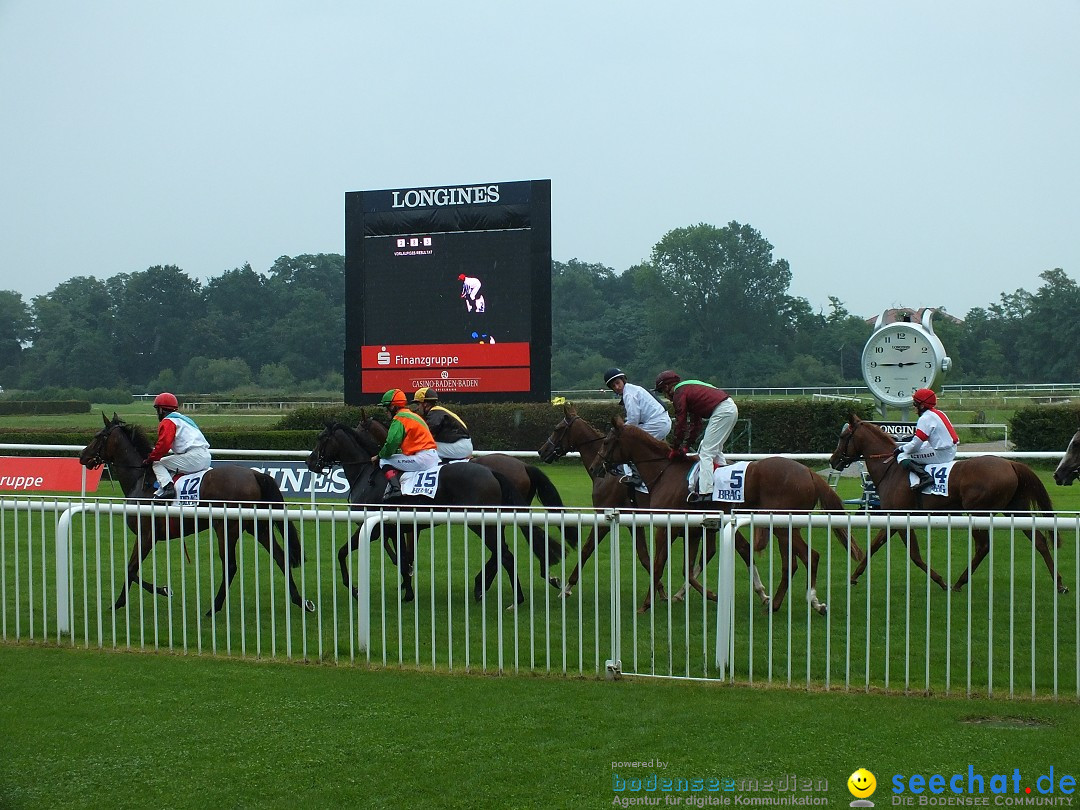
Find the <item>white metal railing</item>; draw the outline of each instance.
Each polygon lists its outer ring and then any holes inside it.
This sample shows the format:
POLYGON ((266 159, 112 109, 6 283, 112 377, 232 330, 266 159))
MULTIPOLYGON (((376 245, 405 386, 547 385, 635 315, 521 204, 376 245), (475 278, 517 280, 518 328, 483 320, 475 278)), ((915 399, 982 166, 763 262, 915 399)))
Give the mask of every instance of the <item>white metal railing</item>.
POLYGON ((22 498, 0 501, 0 634, 6 640, 49 640, 65 645, 208 652, 220 654, 490 671, 532 670, 580 674, 717 679, 850 689, 880 688, 924 693, 1080 696, 1080 516, 1072 512, 1037 518, 866 513, 780 515, 576 510, 352 510, 347 507, 232 508, 141 506, 111 500, 22 498), (987 557, 960 594, 943 591, 911 562, 904 542, 887 543, 855 586, 849 583, 857 565, 834 535, 843 528, 864 548, 879 528, 917 531, 924 556, 949 583, 955 583, 974 553, 972 529, 986 528, 992 537, 987 557), (220 560, 208 525, 234 516, 268 526, 285 516, 295 524, 304 559, 290 570, 303 599, 291 602, 284 571, 247 535, 236 545, 235 560, 220 560), (580 556, 575 550, 543 572, 523 532, 532 524, 555 538, 572 525, 586 533, 608 527, 614 534, 582 568, 581 579, 566 598, 545 579, 550 575, 565 583, 580 556), (808 590, 806 562, 800 562, 790 590, 775 613, 762 608, 751 571, 732 550, 757 532, 776 533, 753 562, 767 595, 780 586, 783 557, 797 554, 796 528, 817 568, 815 597, 828 606, 819 613, 808 590), (169 588, 170 597, 132 586, 125 607, 113 609, 127 575, 127 555, 135 542, 154 539, 146 528, 131 532, 124 518, 162 513, 184 523, 192 535, 183 543, 152 543, 137 573, 152 588, 169 588), (688 531, 702 526, 720 531, 720 550, 701 573, 701 586, 720 595, 715 605, 692 590, 683 602, 674 598, 693 567, 660 530, 688 531), (374 527, 392 523, 417 530, 413 602, 406 601, 397 568, 365 539, 374 527), (509 553, 489 588, 476 589, 474 577, 505 530, 509 553), (658 547, 670 557, 660 581, 669 597, 638 613, 654 578, 658 547), (1048 567, 1022 532, 1036 528, 1061 541, 1048 567), (238 569, 219 612, 211 612, 225 563, 238 569), (634 528, 642 530, 650 568, 643 568, 632 551, 634 528), (342 559, 356 595, 342 584, 342 559), (355 552, 338 555, 359 531, 355 552), (483 537, 464 532, 463 523, 476 525, 483 537), (1055 593, 1058 575, 1072 591, 1055 593), (523 599, 519 604, 513 582, 520 582, 523 599))

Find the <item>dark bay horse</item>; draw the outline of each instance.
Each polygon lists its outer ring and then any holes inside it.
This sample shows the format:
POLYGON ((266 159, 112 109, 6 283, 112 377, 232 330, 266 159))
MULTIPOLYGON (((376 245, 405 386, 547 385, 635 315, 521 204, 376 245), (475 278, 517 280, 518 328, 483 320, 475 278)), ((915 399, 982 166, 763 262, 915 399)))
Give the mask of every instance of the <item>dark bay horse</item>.
MULTIPOLYGON (((330 422, 317 439, 316 446, 305 462, 309 470, 324 475, 334 464, 341 464, 350 483, 350 504, 385 507, 390 510, 403 506, 442 506, 468 508, 479 514, 485 507, 526 506, 506 477, 483 466, 472 464, 451 464, 442 468, 435 499, 421 497, 396 499, 391 505, 382 503, 386 481, 379 466, 371 463, 371 457, 379 452, 381 445, 368 431, 330 422)), ((474 583, 474 597, 478 602, 494 580, 500 561, 516 590, 516 605, 524 602, 524 592, 516 577, 514 558, 506 541, 506 532, 513 527, 485 530, 479 521, 468 526, 482 538, 491 555, 482 572, 477 574, 474 583)), ((399 525, 396 530, 400 551, 397 562, 402 577, 403 601, 408 602, 414 599, 412 576, 414 529, 406 525, 399 525)), ((343 583, 356 596, 357 592, 350 582, 347 557, 359 547, 359 530, 339 549, 338 557, 343 583)), ((549 566, 561 560, 562 547, 543 536, 545 543, 533 546, 546 575, 549 566)), ((560 587, 557 579, 549 578, 549 585, 560 587)))
MULTIPOLYGON (((517 457, 502 453, 487 453, 472 458, 470 462, 479 464, 505 476, 519 493, 524 504, 529 505, 536 499, 544 506, 550 509, 564 509, 564 504, 560 494, 554 484, 544 472, 534 465, 528 464, 517 457)), ((359 426, 366 430, 380 443, 385 441, 387 429, 383 423, 369 416, 363 415, 359 426)), ((578 544, 579 532, 577 524, 568 524, 562 530, 564 541, 574 549, 578 544)))
MULTIPOLYGON (((1031 514, 1034 506, 1039 512, 1048 513, 1054 509, 1045 487, 1035 473, 1024 464, 996 456, 984 456, 957 461, 952 468, 946 496, 926 495, 910 490, 908 472, 895 463, 895 442, 878 427, 851 414, 841 433, 838 444, 830 459, 831 467, 839 470, 862 458, 879 494, 882 510, 902 512, 972 512, 981 511, 1006 514, 1031 514)), ((953 587, 953 591, 960 591, 988 552, 990 540, 988 530, 972 528, 975 550, 970 564, 961 574, 953 587)), ((907 536, 911 560, 945 590, 949 586, 922 558, 914 532, 898 526, 892 531, 903 539, 907 536)), ((1033 542, 1053 577, 1053 561, 1046 540, 1041 532, 1024 529, 1025 533, 1033 542)), ((852 575, 852 584, 862 574, 869 559, 888 540, 889 530, 882 530, 875 538, 866 559, 852 575)), ((1059 574, 1055 585, 1059 593, 1068 593, 1059 574)))
MULTIPOLYGON (((209 615, 222 609, 228 587, 237 572, 236 545, 243 531, 250 533, 271 555, 288 580, 291 602, 310 612, 316 608, 311 601, 302 599, 290 570, 301 565, 302 552, 298 533, 294 525, 286 519, 274 524, 288 545, 288 560, 274 533, 274 529, 265 518, 213 518, 210 522, 217 538, 218 554, 223 563, 223 578, 209 615)), ((146 468, 142 465, 153 446, 141 427, 123 422, 115 413, 111 422, 103 414, 104 427, 81 452, 80 462, 91 470, 106 463, 128 500, 151 500, 152 492, 146 485, 146 468)), ((238 465, 229 465, 210 469, 202 478, 200 493, 200 505, 228 507, 257 504, 284 507, 284 499, 273 477, 238 465)), ((127 577, 114 606, 116 610, 126 605, 128 586, 135 581, 149 592, 165 596, 172 596, 167 586, 158 587, 142 579, 139 574, 140 565, 156 542, 189 536, 199 530, 198 521, 191 518, 182 521, 179 515, 148 515, 128 515, 126 524, 135 533, 137 540, 129 559, 127 577)))
MULTIPOLYGON (((669 458, 669 445, 616 417, 602 444, 594 464, 635 462, 650 492, 650 508, 656 510, 729 512, 735 508, 779 513, 810 512, 819 504, 827 511, 844 513, 843 503, 824 479, 797 461, 776 456, 750 462, 746 468, 743 503, 707 502, 687 504, 688 476, 694 462, 686 457, 669 458)), ((780 608, 796 568, 796 560, 801 560, 809 573, 808 600, 815 611, 823 615, 828 609, 817 597, 816 582, 820 552, 808 548, 799 529, 782 523, 773 524, 772 533, 777 538, 782 564, 781 580, 769 604, 774 612, 780 608), (795 557, 789 559, 789 546, 795 557)), ((651 607, 652 591, 660 584, 668 553, 667 527, 657 526, 652 589, 647 593, 641 611, 651 607)), ((863 551, 843 527, 833 527, 834 534, 854 560, 862 559, 863 551)), ((702 537, 702 529, 689 531, 686 539, 688 562, 696 561, 702 537)), ((759 526, 755 531, 754 552, 762 552, 768 541, 768 529, 759 526)), ((747 565, 753 570, 749 544, 737 535, 735 545, 747 565)), ((695 570, 691 570, 690 583, 700 593, 705 593, 695 570)), ((705 555, 706 562, 710 554, 710 548, 705 555)))
POLYGON ((1054 475, 1055 482, 1061 486, 1071 486, 1072 482, 1080 477, 1080 430, 1077 430, 1067 447, 1065 455, 1055 470, 1054 475))
MULTIPOLYGON (((636 503, 631 502, 628 488, 613 475, 606 475, 602 469, 595 475, 591 470, 604 437, 602 433, 578 415, 574 406, 568 403, 563 406, 564 416, 538 451, 541 460, 549 464, 571 452, 578 452, 582 463, 592 479, 592 504, 595 509, 648 507, 649 495, 637 492, 636 503)), ((606 522, 590 531, 582 550, 580 560, 569 577, 561 595, 569 596, 580 577, 580 568, 590 559, 596 548, 610 532, 610 527, 606 522)), ((645 527, 637 525, 634 529, 636 553, 640 562, 646 571, 650 571, 650 560, 645 527)), ((662 583, 658 592, 658 598, 665 599, 662 583)))

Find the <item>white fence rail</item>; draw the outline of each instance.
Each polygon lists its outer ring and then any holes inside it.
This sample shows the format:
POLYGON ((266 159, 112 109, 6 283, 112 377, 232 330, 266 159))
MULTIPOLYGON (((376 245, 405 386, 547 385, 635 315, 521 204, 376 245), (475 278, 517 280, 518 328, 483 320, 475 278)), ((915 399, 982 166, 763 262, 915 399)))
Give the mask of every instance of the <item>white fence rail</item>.
POLYGON ((342 507, 291 506, 283 512, 296 527, 304 558, 290 569, 302 599, 290 600, 287 575, 248 534, 223 561, 209 528, 212 521, 242 516, 267 527, 281 521, 283 510, 161 507, 103 499, 0 499, 0 637, 73 645, 431 668, 438 670, 525 671, 715 679, 817 688, 884 689, 922 693, 1080 696, 1080 514, 1017 518, 883 514, 779 515, 568 511, 357 511, 342 507), (916 531, 924 558, 950 583, 956 583, 974 553, 971 529, 985 527, 991 532, 990 553, 961 592, 943 591, 909 560, 904 542, 889 542, 854 586, 849 583, 858 563, 836 539, 836 529, 848 532, 865 549, 880 527, 916 531), (788 595, 773 613, 760 603, 749 569, 733 551, 738 528, 743 538, 778 531, 754 560, 765 590, 773 595, 781 583, 782 558, 798 556, 788 532, 798 528, 816 562, 816 595, 829 607, 819 615, 807 597, 806 562, 799 561, 788 595), (614 533, 582 567, 581 580, 565 599, 546 577, 566 582, 580 557, 580 548, 543 571, 525 533, 530 524, 557 538, 572 524, 587 533, 607 527, 614 533), (703 524, 720 532, 720 550, 700 574, 703 589, 721 594, 715 603, 692 590, 683 602, 674 599, 690 568, 678 541, 660 540, 661 528, 685 534, 703 524), (405 601, 398 570, 381 547, 362 538, 353 553, 346 546, 356 531, 390 527, 390 520, 417 531, 413 602, 405 601), (134 509, 143 516, 164 511, 189 538, 156 544, 148 530, 133 533, 124 521, 134 509), (126 579, 129 550, 143 540, 149 550, 137 574, 168 597, 133 585, 124 607, 113 609, 126 579), (475 578, 505 530, 508 552, 488 589, 477 589, 475 578), (658 544, 671 560, 660 578, 668 598, 640 613, 652 581, 658 544), (1050 572, 1024 532, 1035 527, 1058 539, 1050 572), (220 611, 211 613, 225 563, 238 569, 220 611), (641 528, 649 569, 639 564, 632 533, 641 528), (1058 595, 1053 584, 1059 575, 1072 591, 1058 595), (514 581, 520 582, 523 600, 516 605, 514 581), (462 523, 476 525, 483 537, 465 531, 462 523), (356 593, 342 583, 343 566, 356 593))

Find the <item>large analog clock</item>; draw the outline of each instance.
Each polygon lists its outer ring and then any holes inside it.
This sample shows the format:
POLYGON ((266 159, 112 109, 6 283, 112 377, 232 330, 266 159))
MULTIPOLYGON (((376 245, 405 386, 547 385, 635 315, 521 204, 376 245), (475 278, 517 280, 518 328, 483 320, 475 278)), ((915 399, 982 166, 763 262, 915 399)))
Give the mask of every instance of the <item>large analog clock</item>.
POLYGON ((905 407, 911 405, 913 392, 920 388, 931 388, 941 375, 951 367, 951 360, 946 354, 940 339, 934 334, 931 321, 933 311, 929 310, 924 314, 922 324, 899 322, 881 324, 881 319, 865 345, 862 355, 862 371, 864 379, 872 394, 885 405, 905 407))

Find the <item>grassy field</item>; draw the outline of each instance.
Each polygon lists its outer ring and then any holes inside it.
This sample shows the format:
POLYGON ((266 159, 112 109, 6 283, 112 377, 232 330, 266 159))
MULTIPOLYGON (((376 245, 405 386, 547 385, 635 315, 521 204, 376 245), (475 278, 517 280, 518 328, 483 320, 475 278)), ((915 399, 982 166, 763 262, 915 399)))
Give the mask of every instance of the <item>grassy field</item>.
MULTIPOLYGON (((586 676, 445 674, 422 667, 342 666, 326 655, 318 663, 251 662, 226 656, 159 654, 0 643, 0 807, 113 806, 234 807, 600 807, 633 794, 615 789, 623 779, 658 774, 687 779, 778 779, 790 773, 829 783, 820 794, 833 804, 851 801, 844 781, 860 765, 878 775, 877 803, 889 802, 892 775, 979 772, 1012 774, 1014 767, 1030 782, 1049 771, 1077 774, 1076 700, 971 700, 825 691, 818 670, 808 691, 636 678, 608 681, 595 677, 593 650, 570 650, 569 670, 586 676)), ((810 642, 816 649, 851 621, 857 640, 913 632, 918 650, 923 639, 904 617, 907 606, 890 604, 890 624, 882 624, 885 577, 907 577, 904 548, 895 542, 877 558, 848 605, 838 547, 834 542, 830 618, 803 621, 805 576, 800 570, 788 599, 797 620, 790 631, 775 638, 772 661, 780 680, 810 642)), ((375 614, 392 629, 386 652, 411 651, 430 636, 429 626, 412 622, 448 597, 463 599, 465 583, 448 579, 438 555, 418 561, 421 573, 435 564, 434 593, 419 588, 417 605, 399 607, 392 596, 375 614)), ((1009 610, 988 602, 991 581, 999 594, 1007 587, 981 570, 967 596, 915 590, 914 615, 928 598, 934 619, 971 601, 986 607, 976 633, 1006 627, 1009 610)), ((581 633, 603 632, 604 614, 590 627, 606 569, 609 541, 574 596, 586 607, 581 633)), ((631 613, 639 594, 630 592, 627 622, 670 623, 678 640, 685 624, 699 628, 701 598, 674 609, 665 604, 641 620, 631 613)), ((589 485, 579 464, 548 467, 568 504, 586 504, 589 485)), ((757 635, 742 634, 737 653, 764 642, 764 618, 742 586, 739 624, 754 615, 757 635)), ((302 581, 307 594, 327 580, 319 609, 346 605, 333 569, 302 581)), ((141 593, 134 601, 163 629, 164 601, 141 593)), ((495 621, 502 612, 494 595, 485 611, 462 612, 461 622, 495 621)), ((1080 491, 1050 487, 1058 508, 1080 510, 1080 491)), ((962 564, 968 551, 959 547, 947 561, 940 543, 930 554, 936 568, 962 564)), ((1015 546, 1022 584, 1030 578, 1030 544, 1021 539, 1015 546)), ((926 661, 890 660, 894 690, 905 667, 920 675, 926 661)), ((701 657, 696 633, 688 644, 660 660, 701 657)), ((668 792, 668 805, 718 795, 707 791, 668 792)), ((1070 691, 1076 684, 1074 646, 1060 663, 1070 691)), ((1058 553, 1070 586, 1076 589, 1073 550, 1058 553)), ((229 627, 238 632, 246 615, 234 594, 229 627)), ((768 799, 776 796, 757 785, 726 794, 768 799)), ((551 592, 540 582, 529 601, 546 604, 551 592)), ((1061 640, 1075 644, 1076 625, 1061 625, 1061 640)), ((842 479, 842 496, 856 495, 856 479, 842 479)), ((124 557, 131 536, 119 532, 117 555, 124 557)), ((926 657, 935 668, 946 650, 934 647, 926 657)), ((831 658, 841 668, 846 656, 838 644, 831 658)), ((1030 615, 1031 604, 1013 604, 1015 615, 1030 615)), ((631 567, 628 538, 623 540, 623 562, 631 567)), ((1035 566, 1036 581, 1045 586, 1050 578, 1035 566)), ((472 567, 480 560, 479 544, 469 553, 472 567)), ((1043 627, 1051 597, 1038 612, 1043 627)), ((179 568, 180 547, 170 557, 179 568)), ((224 624, 211 631, 224 639, 224 624)))

